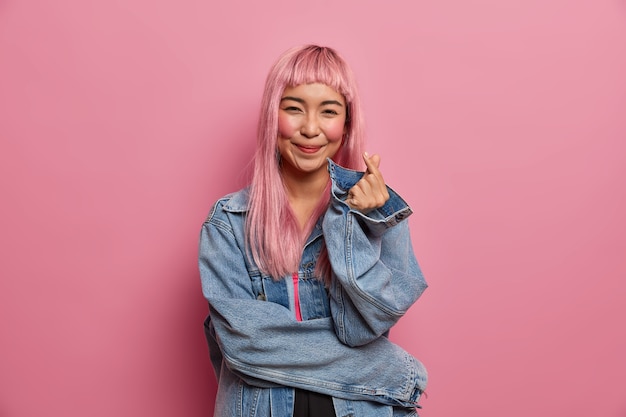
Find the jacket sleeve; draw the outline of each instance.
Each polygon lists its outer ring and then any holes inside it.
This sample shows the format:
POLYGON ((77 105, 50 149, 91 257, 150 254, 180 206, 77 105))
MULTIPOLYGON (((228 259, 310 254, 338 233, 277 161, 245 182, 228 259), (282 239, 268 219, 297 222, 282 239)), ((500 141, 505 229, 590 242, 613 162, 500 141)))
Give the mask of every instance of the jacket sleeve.
POLYGON ((376 340, 383 335, 401 318, 427 287, 426 283, 413 251, 408 224, 405 219, 413 212, 397 193, 388 187, 390 198, 384 206, 366 214, 351 209, 345 202, 348 191, 361 177, 362 173, 345 169, 329 161, 332 181, 331 202, 323 221, 324 236, 332 271, 330 294, 331 309, 337 335, 342 342, 350 346, 361 346, 376 340))
POLYGON ((210 305, 210 317, 207 322, 207 334, 219 347, 226 366, 249 384, 265 387, 275 384, 306 389, 345 399, 373 401, 394 406, 413 407, 426 383, 426 372, 421 363, 398 346, 383 338, 365 346, 352 348, 340 342, 334 332, 332 320, 328 318, 297 322, 290 311, 282 305, 255 299, 242 251, 237 243, 231 225, 222 219, 210 218, 202 227, 199 249, 199 266, 203 291, 210 305))

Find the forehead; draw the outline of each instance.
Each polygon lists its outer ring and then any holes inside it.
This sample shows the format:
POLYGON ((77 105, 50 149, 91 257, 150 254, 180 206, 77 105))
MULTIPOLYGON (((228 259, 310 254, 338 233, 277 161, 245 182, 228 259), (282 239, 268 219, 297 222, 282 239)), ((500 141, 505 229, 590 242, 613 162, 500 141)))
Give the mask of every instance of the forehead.
POLYGON ((307 101, 315 102, 332 101, 336 101, 345 106, 345 100, 342 94, 325 84, 319 83, 311 83, 309 84, 302 84, 295 86, 287 86, 284 90, 281 98, 285 98, 292 97, 301 99, 307 101))

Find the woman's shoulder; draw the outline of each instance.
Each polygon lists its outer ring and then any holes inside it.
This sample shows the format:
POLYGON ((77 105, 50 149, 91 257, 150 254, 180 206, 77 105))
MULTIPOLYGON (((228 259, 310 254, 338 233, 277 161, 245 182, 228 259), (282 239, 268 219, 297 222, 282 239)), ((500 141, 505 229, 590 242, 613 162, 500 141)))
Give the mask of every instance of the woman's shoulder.
POLYGON ((218 217, 227 217, 229 213, 244 213, 248 211, 249 191, 248 187, 247 187, 235 192, 227 194, 217 200, 212 207, 205 221, 208 222, 212 219, 218 217))

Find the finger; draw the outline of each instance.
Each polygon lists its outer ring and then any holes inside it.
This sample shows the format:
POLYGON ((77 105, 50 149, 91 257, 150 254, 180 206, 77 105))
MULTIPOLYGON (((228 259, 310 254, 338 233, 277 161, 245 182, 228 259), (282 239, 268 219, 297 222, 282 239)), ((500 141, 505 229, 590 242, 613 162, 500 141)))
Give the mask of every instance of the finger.
POLYGON ((368 206, 369 195, 371 188, 369 184, 363 179, 362 179, 354 185, 349 191, 349 200, 348 202, 351 207, 358 210, 362 210, 368 206))
POLYGON ((364 177, 358 184, 360 189, 367 198, 368 204, 373 207, 380 207, 387 201, 389 197, 386 185, 380 176, 375 176, 373 173, 364 177))
POLYGON ((389 197, 384 183, 381 187, 375 176, 371 174, 367 176, 369 180, 363 179, 358 182, 350 190, 348 203, 351 207, 364 212, 383 206, 389 197))
POLYGON ((371 182, 366 179, 368 178, 364 177, 356 183, 350 190, 354 198, 362 202, 368 199, 366 198, 371 195, 375 192, 371 182))
POLYGON ((379 172, 380 161, 381 159, 379 155, 375 154, 371 156, 366 152, 363 154, 363 158, 367 168, 367 172, 377 175, 379 172))
POLYGON ((346 202, 351 209, 361 210, 363 208, 362 204, 362 200, 363 196, 357 188, 353 187, 350 191, 347 198, 345 202, 346 202))
POLYGON ((370 157, 366 152, 364 155, 364 159, 367 165, 367 170, 364 175, 362 179, 367 181, 371 184, 372 188, 381 191, 386 190, 385 183, 384 179, 381 172, 379 168, 381 160, 379 155, 375 154, 370 157))

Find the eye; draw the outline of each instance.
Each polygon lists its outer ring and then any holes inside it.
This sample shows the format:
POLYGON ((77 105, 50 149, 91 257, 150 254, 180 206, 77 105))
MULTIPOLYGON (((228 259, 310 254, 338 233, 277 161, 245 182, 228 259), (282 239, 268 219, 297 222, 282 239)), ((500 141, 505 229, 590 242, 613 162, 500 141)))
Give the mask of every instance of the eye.
POLYGON ((303 111, 300 108, 296 106, 285 106, 287 107, 283 107, 283 110, 290 113, 295 113, 303 111))
POLYGON ((324 109, 322 113, 326 115, 328 115, 335 116, 339 114, 338 112, 332 109, 324 109))

